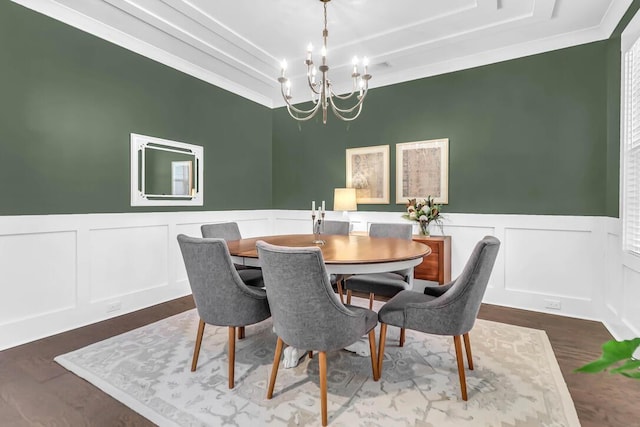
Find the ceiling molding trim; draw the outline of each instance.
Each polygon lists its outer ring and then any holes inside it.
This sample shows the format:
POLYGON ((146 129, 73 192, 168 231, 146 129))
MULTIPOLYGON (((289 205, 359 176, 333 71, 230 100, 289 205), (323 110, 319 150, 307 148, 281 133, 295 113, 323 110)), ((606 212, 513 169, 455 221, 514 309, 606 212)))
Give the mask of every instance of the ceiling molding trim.
POLYGON ((609 38, 630 6, 634 0, 612 0, 608 9, 600 24, 600 28, 605 38, 609 38))
MULTIPOLYGON (((284 103, 278 90, 273 87, 265 91, 250 89, 244 86, 194 63, 154 46, 143 40, 127 34, 116 28, 98 21, 55 0, 11 0, 16 3, 86 32, 153 60, 269 108, 283 107, 284 103)), ((633 0, 610 0, 608 9, 599 23, 592 27, 536 40, 477 53, 436 63, 381 73, 368 82, 371 89, 423 78, 477 67, 607 39, 612 33, 623 15, 631 4, 633 0)), ((210 29, 214 34, 227 40, 234 46, 261 61, 271 58, 270 54, 247 40, 210 16, 189 1, 185 0, 185 6, 173 9, 206 28, 205 22, 215 22, 216 29, 210 29), (231 33, 233 40, 228 40, 231 33), (191 8, 191 13, 185 11, 191 8)), ((520 15, 517 20, 529 22, 548 19, 558 0, 537 0, 528 17, 520 15)), ((266 74, 229 54, 227 61, 208 53, 213 58, 258 81, 262 81, 266 74), (257 71, 263 77, 258 79, 252 74, 257 71), (233 60, 237 61, 233 64, 228 64, 233 60)), ((499 8, 499 0, 476 0, 476 6, 483 8, 499 8)), ((465 37, 459 33, 443 39, 461 39, 465 37)), ((498 24, 509 26, 509 20, 513 21, 513 17, 498 24)), ((495 24, 482 31, 491 31, 495 24)), ((302 98, 299 102, 305 102, 311 99, 302 98)), ((193 47, 207 54, 201 48, 193 47)), ((162 0, 166 4, 171 6, 168 1, 162 0)), ((429 40, 426 45, 435 43, 429 40)), ((191 32, 184 33, 191 37, 191 32)), ((398 51, 405 51, 406 46, 398 51)), ((186 31, 178 28, 182 33, 186 31)))
MULTIPOLYGON (((368 57, 373 64, 381 58, 388 61, 393 61, 395 57, 403 56, 408 52, 412 55, 443 43, 456 42, 470 37, 475 38, 482 34, 494 32, 501 29, 523 24, 529 25, 550 20, 557 0, 536 0, 529 11, 491 22, 479 24, 471 28, 469 27, 454 33, 449 33, 440 37, 436 37, 423 41, 406 44, 400 48, 382 51, 368 57)), ((444 13, 430 18, 371 35, 337 46, 335 50, 341 49, 345 46, 355 45, 364 41, 371 42, 405 31, 418 29, 429 23, 443 18, 465 12, 470 12, 477 9, 485 9, 494 10, 498 8, 497 0, 478 0, 475 5, 458 8, 453 12, 444 13)), ((305 79, 307 73, 303 70, 291 75, 291 79, 305 79)), ((347 69, 351 68, 351 62, 346 62, 333 67, 333 69, 347 69)))
MULTIPOLYGON (((465 6, 455 9, 417 21, 408 24, 395 27, 375 33, 370 33, 369 35, 351 41, 335 44, 335 46, 330 49, 334 50, 340 50, 367 42, 374 42, 378 39, 383 39, 391 35, 421 28, 435 22, 451 16, 456 16, 464 12, 470 12, 478 9, 478 1, 473 5, 469 6, 465 6)), ((449 37, 449 36, 442 38, 445 39, 449 37)))
MULTIPOLYGON (((257 58, 260 58, 261 61, 274 67, 274 71, 278 69, 274 64, 279 64, 280 60, 249 40, 225 25, 203 10, 199 8, 190 1, 186 0, 183 0, 183 3, 194 11, 195 11, 200 15, 197 17, 204 17, 208 22, 213 24, 223 31, 216 31, 207 25, 197 20, 203 26, 210 29, 211 31, 228 40, 236 46, 257 58), (240 43, 231 40, 233 39, 240 41, 240 43)), ((178 10, 174 5, 171 6, 175 9, 178 10)), ((185 13, 181 9, 180 12, 185 13)))
MULTIPOLYGON (((404 45, 400 48, 379 52, 374 55, 369 56, 370 61, 374 64, 380 60, 393 62, 395 58, 409 54, 414 56, 420 52, 427 52, 431 47, 446 43, 453 43, 463 41, 472 37, 478 37, 478 34, 490 33, 502 28, 511 26, 517 23, 525 23, 529 24, 546 20, 549 18, 552 9, 537 8, 527 13, 511 16, 507 18, 489 23, 485 23, 472 28, 467 29, 426 40, 404 45)), ((388 31, 384 33, 380 33, 373 36, 360 39, 358 41, 364 40, 371 41, 377 39, 381 34, 385 36, 399 32, 395 29, 392 31, 388 31)), ((351 62, 347 62, 336 65, 332 67, 332 71, 344 69, 349 71, 351 67, 351 62)), ((302 70, 289 76, 294 80, 306 79, 306 71, 302 70)), ((408 25, 400 28, 404 29, 415 27, 415 25, 408 25)), ((369 87, 372 87, 373 80, 369 82, 369 87)))
MULTIPOLYGON (((215 60, 220 61, 256 80, 269 86, 275 87, 275 80, 272 76, 267 74, 228 52, 213 45, 203 38, 182 26, 176 25, 153 11, 138 4, 125 0, 126 7, 130 8, 133 10, 126 9, 113 0, 102 0, 133 18, 141 21, 169 37, 186 44, 186 47, 195 49, 215 60), (132 10, 144 15, 145 19, 141 19, 140 15, 132 12, 132 10)), ((183 14, 183 17, 193 23, 192 17, 183 14)), ((206 28, 196 21, 205 31, 212 31, 206 28)), ((246 50, 229 41, 234 46, 245 51, 246 50)), ((216 32, 212 32, 222 38, 223 36, 216 32)))
MULTIPOLYGON (((415 67, 392 73, 388 73, 380 76, 375 76, 369 82, 369 89, 387 86, 439 75, 478 67, 557 50, 607 39, 600 27, 595 27, 583 30, 510 46, 441 62, 419 67, 415 67)), ((275 99, 273 108, 278 108, 286 105, 280 99, 275 99)), ((310 101, 311 98, 299 100, 300 103, 310 101)), ((342 88, 338 88, 337 92, 341 93, 342 88)))
POLYGON ((11 0, 16 3, 69 25, 100 38, 170 67, 257 103, 273 109, 273 102, 271 98, 260 93, 249 89, 203 68, 138 39, 126 34, 121 31, 58 3, 52 0, 11 0))

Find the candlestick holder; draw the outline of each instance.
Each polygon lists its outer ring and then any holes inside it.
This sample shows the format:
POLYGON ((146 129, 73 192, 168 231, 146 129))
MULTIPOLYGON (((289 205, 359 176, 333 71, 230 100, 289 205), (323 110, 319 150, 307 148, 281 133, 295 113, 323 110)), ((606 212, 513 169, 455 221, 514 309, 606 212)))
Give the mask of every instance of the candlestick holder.
POLYGON ((323 234, 324 230, 324 220, 325 214, 326 213, 322 212, 316 223, 316 215, 312 214, 312 221, 314 237, 312 244, 323 245, 327 242, 321 239, 321 235, 323 234))

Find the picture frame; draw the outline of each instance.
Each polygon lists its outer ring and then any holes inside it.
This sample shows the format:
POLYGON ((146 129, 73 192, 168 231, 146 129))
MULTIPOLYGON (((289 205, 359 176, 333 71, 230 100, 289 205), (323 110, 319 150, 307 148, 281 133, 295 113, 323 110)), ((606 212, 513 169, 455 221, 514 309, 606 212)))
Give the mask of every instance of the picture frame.
POLYGON ((409 199, 425 199, 430 195, 437 204, 448 204, 448 176, 449 138, 402 143, 396 144, 396 204, 406 204, 409 199))
POLYGON ((346 188, 356 188, 356 199, 358 204, 389 204, 389 145, 381 145, 377 146, 363 147, 346 149, 346 188))

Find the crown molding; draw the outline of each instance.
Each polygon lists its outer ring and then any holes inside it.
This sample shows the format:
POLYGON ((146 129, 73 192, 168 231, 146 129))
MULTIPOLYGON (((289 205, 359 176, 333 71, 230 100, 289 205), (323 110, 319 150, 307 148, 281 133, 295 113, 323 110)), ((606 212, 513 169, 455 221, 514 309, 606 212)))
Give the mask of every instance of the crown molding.
POLYGON ((228 79, 165 51, 148 43, 123 32, 104 23, 98 21, 66 6, 51 0, 11 0, 16 3, 110 42, 175 69, 267 107, 273 108, 273 103, 271 98, 263 94, 249 89, 228 79))
MULTIPOLYGON (((68 0, 11 0, 16 3, 98 37, 269 108, 284 107, 277 81, 277 62, 272 55, 190 0, 172 3, 166 0, 146 5, 132 1, 101 0, 93 5, 106 4, 124 14, 122 19, 138 19, 163 36, 176 42, 169 47, 159 48, 140 31, 136 36, 116 27, 112 16, 111 26, 92 17, 89 3, 82 11, 76 10, 68 0), (181 14, 181 22, 171 22, 162 16, 168 7, 181 14), (177 50, 183 46, 191 48, 188 54, 180 55, 177 50)), ((374 78, 368 83, 371 89, 505 61, 602 40, 609 38, 633 0, 611 0, 605 13, 597 24, 588 28, 479 52, 477 45, 467 50, 477 52, 449 59, 433 57, 434 62, 422 65, 411 63, 411 57, 458 46, 461 53, 481 35, 489 39, 499 37, 499 28, 515 29, 519 25, 530 25, 554 19, 560 5, 557 0, 534 0, 529 9, 521 6, 519 13, 472 28, 461 28, 460 32, 408 42, 382 47, 401 32, 398 28, 406 28, 416 31, 436 18, 425 19, 379 33, 370 34, 364 40, 380 39, 381 50, 370 57, 374 78), (382 68, 376 73, 376 66, 390 63, 392 68, 382 68)), ((496 0, 478 0, 443 14, 450 17, 476 9, 500 10, 500 2, 496 0)), ((296 91, 297 103, 310 101, 310 94, 296 91)), ((307 78, 301 74, 290 76, 297 88, 307 78)), ((334 73, 349 69, 346 63, 331 68, 334 73)), ((335 84, 339 93, 347 83, 338 79, 335 84)), ((356 42, 336 46, 337 51, 356 42)))

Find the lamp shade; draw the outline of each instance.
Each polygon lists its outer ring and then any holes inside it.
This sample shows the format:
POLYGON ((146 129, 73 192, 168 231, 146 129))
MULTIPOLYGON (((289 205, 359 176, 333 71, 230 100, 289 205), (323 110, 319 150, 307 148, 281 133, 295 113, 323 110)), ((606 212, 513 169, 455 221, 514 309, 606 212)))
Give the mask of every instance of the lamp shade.
POLYGON ((356 188, 334 188, 334 211, 357 211, 356 194, 356 188))

